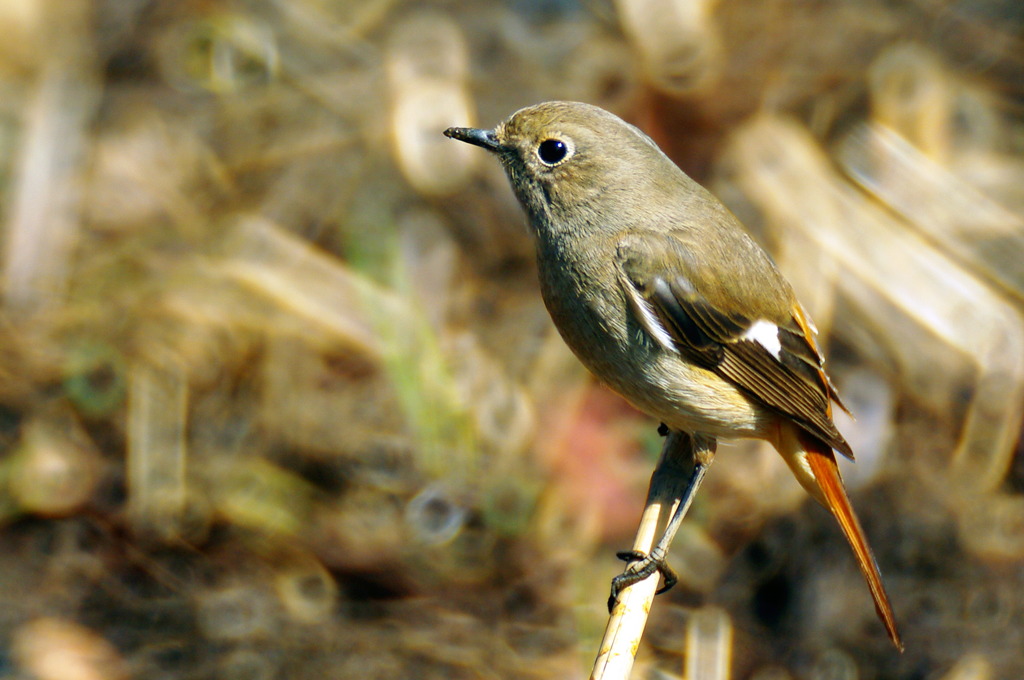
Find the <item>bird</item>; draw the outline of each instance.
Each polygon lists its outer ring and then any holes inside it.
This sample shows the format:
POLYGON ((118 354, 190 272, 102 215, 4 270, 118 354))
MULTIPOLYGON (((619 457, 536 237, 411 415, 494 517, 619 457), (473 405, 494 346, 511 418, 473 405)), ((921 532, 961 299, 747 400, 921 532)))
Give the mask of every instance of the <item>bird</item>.
MULTIPOLYGON (((850 546, 871 593, 878 615, 895 647, 904 650, 893 609, 871 549, 846 492, 835 453, 853 459, 854 452, 833 421, 833 405, 846 410, 826 370, 815 326, 782 273, 736 218, 715 196, 683 172, 647 134, 608 111, 582 102, 551 101, 520 109, 490 130, 465 127, 448 127, 444 136, 481 147, 496 156, 528 218, 535 241, 541 292, 546 307, 563 340, 591 373, 641 411, 659 420, 662 427, 692 436, 702 454, 695 457, 694 493, 720 439, 755 438, 772 443, 801 485, 834 516, 850 546)), ((665 560, 673 522, 651 554, 623 553, 619 556, 641 564, 613 580, 612 605, 619 589, 660 570, 667 590, 675 579, 665 560)))

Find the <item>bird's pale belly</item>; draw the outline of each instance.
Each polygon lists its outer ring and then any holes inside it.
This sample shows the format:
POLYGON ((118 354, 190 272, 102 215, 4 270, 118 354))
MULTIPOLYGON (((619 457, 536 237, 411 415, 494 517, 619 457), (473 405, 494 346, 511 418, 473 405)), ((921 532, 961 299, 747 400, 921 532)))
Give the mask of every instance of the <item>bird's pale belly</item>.
POLYGON ((636 381, 634 372, 624 372, 619 375, 598 376, 637 408, 664 423, 673 429, 704 434, 718 438, 765 438, 774 419, 773 414, 747 397, 736 388, 710 372, 659 349, 646 365, 636 367, 644 379, 636 381))
POLYGON ((720 438, 765 438, 774 419, 771 412, 751 400, 736 388, 716 375, 658 347, 631 352, 614 364, 584 356, 573 347, 574 351, 592 373, 637 408, 673 429, 704 434, 720 438))
POLYGON ((545 297, 545 302, 560 333, 572 351, 593 374, 636 407, 674 429, 722 438, 766 438, 775 419, 771 412, 751 400, 730 383, 657 344, 637 325, 631 322, 625 300, 616 295, 616 291, 607 291, 605 296, 588 300, 545 297), (596 314, 594 305, 602 305, 604 314, 596 314), (612 306, 617 313, 607 313, 612 306))

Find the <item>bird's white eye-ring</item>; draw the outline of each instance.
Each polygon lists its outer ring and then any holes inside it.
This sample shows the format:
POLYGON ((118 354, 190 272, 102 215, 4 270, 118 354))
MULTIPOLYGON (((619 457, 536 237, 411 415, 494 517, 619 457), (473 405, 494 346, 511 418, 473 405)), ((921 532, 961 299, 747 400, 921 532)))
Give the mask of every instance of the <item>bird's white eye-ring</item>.
POLYGON ((554 138, 549 138, 542 141, 538 146, 536 152, 537 156, 542 163, 550 167, 556 166, 568 159, 574 153, 574 146, 571 141, 554 138))

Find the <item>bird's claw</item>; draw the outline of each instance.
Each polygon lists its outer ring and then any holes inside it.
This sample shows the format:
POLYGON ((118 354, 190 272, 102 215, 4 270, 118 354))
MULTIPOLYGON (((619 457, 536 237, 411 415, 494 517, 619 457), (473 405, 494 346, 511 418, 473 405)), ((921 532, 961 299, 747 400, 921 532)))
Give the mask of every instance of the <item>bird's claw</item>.
POLYGON ((657 571, 661 574, 663 581, 662 587, 655 592, 661 594, 672 588, 677 583, 678 578, 674 571, 669 567, 665 559, 643 553, 639 551, 631 550, 616 553, 617 558, 630 563, 625 571, 612 579, 611 592, 608 604, 609 612, 611 612, 621 591, 645 579, 657 571))

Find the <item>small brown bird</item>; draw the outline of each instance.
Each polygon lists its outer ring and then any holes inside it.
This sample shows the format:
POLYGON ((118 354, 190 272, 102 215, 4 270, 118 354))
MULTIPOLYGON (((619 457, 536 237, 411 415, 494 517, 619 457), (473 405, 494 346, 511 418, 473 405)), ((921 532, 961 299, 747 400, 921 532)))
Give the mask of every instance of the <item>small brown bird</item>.
MULTIPOLYGON (((866 579, 880 617, 897 649, 903 648, 874 557, 847 496, 833 451, 853 459, 852 450, 832 421, 832 402, 844 408, 825 370, 814 327, 785 278, 727 208, 683 172, 643 132, 603 109, 576 102, 549 102, 519 110, 492 131, 450 127, 444 135, 488 149, 499 158, 535 232, 542 296, 563 339, 590 371, 641 410, 661 420, 665 427, 692 434, 703 444, 705 460, 698 456, 694 492, 719 438, 761 438, 773 444, 806 490, 835 515, 866 579)), ((660 569, 669 588, 673 579, 663 559, 674 530, 670 528, 650 555, 625 554, 644 565, 618 578, 612 592, 660 569)))

